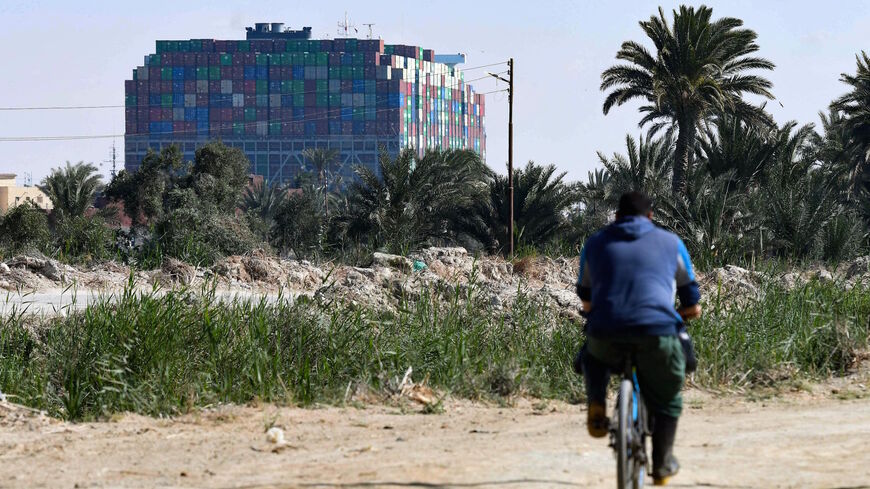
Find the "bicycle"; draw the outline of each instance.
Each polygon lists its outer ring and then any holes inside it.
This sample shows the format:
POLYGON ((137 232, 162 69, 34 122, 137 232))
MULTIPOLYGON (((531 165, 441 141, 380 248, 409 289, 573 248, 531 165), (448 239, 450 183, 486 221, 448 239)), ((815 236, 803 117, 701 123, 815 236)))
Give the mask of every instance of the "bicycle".
POLYGON ((648 417, 645 405, 642 398, 632 354, 626 358, 613 416, 610 423, 610 446, 614 449, 617 460, 617 480, 619 489, 638 489, 644 487, 648 461, 646 450, 646 440, 651 434, 648 424, 648 417))

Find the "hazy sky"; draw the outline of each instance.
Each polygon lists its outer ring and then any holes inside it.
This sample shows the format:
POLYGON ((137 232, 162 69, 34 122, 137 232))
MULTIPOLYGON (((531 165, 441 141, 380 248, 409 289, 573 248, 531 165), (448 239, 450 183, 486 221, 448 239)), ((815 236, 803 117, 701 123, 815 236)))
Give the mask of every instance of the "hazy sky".
MULTIPOLYGON (((680 2, 627 1, 617 2, 506 1, 370 2, 342 2, 322 0, 304 2, 190 1, 93 1, 1 0, 0 11, 0 107, 66 105, 117 105, 123 103, 124 82, 146 54, 154 51, 155 39, 243 39, 245 26, 258 22, 284 22, 290 27, 313 26, 314 38, 335 37, 338 22, 346 11, 354 23, 375 23, 374 32, 387 42, 420 45, 440 53, 466 52, 468 68, 514 58, 516 63, 515 162, 554 163, 573 179, 582 179, 597 163, 596 151, 623 151, 625 133, 639 134, 636 105, 617 108, 605 117, 600 109, 604 96, 598 89, 601 71, 611 65, 622 40, 645 41, 637 22, 651 16, 661 4, 668 12, 680 2)), ((783 106, 775 102, 767 105, 778 121, 818 122, 817 112, 846 90, 838 80, 841 72, 855 72, 855 53, 870 48, 870 3, 862 1, 739 1, 705 2, 714 7, 714 17, 736 16, 759 34, 760 54, 776 63, 776 71, 766 74, 774 83, 774 93, 783 106)), ((96 110, 42 111, 0 111, 0 137, 123 134, 124 126, 123 108, 96 110)), ((0 142, 0 172, 32 172, 35 183, 66 160, 104 163, 109 157, 112 139, 52 142, 0 142)), ((503 93, 487 96, 487 164, 502 172, 507 158, 507 101, 503 93)), ((495 80, 474 83, 477 92, 497 89, 495 80)), ((123 164, 123 138, 118 138, 119 163, 123 164)), ((468 72, 467 79, 479 77, 483 70, 468 72)))

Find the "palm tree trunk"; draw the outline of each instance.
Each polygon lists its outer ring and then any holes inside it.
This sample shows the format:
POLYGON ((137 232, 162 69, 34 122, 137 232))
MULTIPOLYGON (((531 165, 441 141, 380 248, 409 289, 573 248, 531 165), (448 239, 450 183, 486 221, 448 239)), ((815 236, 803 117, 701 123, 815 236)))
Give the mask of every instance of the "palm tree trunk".
POLYGON ((682 195, 686 195, 687 189, 687 175, 689 168, 689 152, 694 145, 695 133, 696 125, 687 117, 678 122, 678 133, 675 145, 675 154, 673 167, 672 190, 674 194, 682 195))

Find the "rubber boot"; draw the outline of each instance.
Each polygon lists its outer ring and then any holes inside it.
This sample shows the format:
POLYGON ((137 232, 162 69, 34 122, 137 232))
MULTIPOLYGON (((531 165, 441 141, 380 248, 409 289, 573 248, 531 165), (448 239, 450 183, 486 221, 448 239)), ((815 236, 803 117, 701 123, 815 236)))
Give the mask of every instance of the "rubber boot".
POLYGON ((589 435, 595 438, 602 438, 608 434, 609 425, 609 421, 606 415, 606 404, 598 402, 590 402, 588 407, 587 420, 587 427, 589 435))
POLYGON ((678 423, 678 418, 673 417, 657 413, 654 417, 654 422, 652 438, 652 452, 654 485, 666 485, 668 481, 672 476, 676 475, 679 469, 679 465, 672 452, 678 423))

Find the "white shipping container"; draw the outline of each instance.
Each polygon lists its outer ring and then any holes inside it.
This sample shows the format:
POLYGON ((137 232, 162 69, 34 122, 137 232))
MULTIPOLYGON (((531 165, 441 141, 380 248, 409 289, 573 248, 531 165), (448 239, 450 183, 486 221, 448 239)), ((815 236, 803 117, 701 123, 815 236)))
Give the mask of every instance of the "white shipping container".
POLYGON ((184 121, 185 117, 185 109, 183 108, 174 108, 173 111, 173 120, 176 121, 184 121))
POLYGON ((268 131, 268 123, 265 121, 258 121, 256 125, 256 129, 257 135, 262 136, 266 136, 268 131))
POLYGON ((232 94, 233 92, 233 85, 232 80, 221 80, 221 93, 224 94, 232 94))
POLYGON ((197 93, 208 93, 208 80, 197 80, 196 85, 196 89, 197 93))
POLYGON ((353 94, 353 105, 354 107, 358 107, 365 106, 365 94, 363 93, 357 93, 353 94))
POLYGON ((328 83, 328 88, 330 93, 340 93, 341 89, 341 80, 335 79, 330 79, 328 83))
POLYGON ((145 81, 149 80, 149 71, 150 70, 145 67, 138 67, 136 71, 137 73, 137 79, 140 80, 145 81))
POLYGON ((190 108, 196 107, 196 95, 194 94, 185 94, 184 97, 184 106, 190 108))
POLYGON ((269 105, 269 96, 265 94, 258 94, 260 95, 256 95, 256 106, 259 107, 268 107, 269 105))
POLYGON ((233 107, 244 107, 244 94, 240 93, 235 93, 232 97, 233 103, 233 107))
POLYGON ((280 107, 281 105, 281 95, 279 94, 274 94, 269 96, 269 103, 270 107, 280 107))
POLYGON ((342 93, 341 96, 341 105, 347 107, 353 106, 353 94, 349 93, 342 93))
POLYGON ((316 67, 317 75, 317 79, 328 79, 328 66, 318 66, 316 67))

